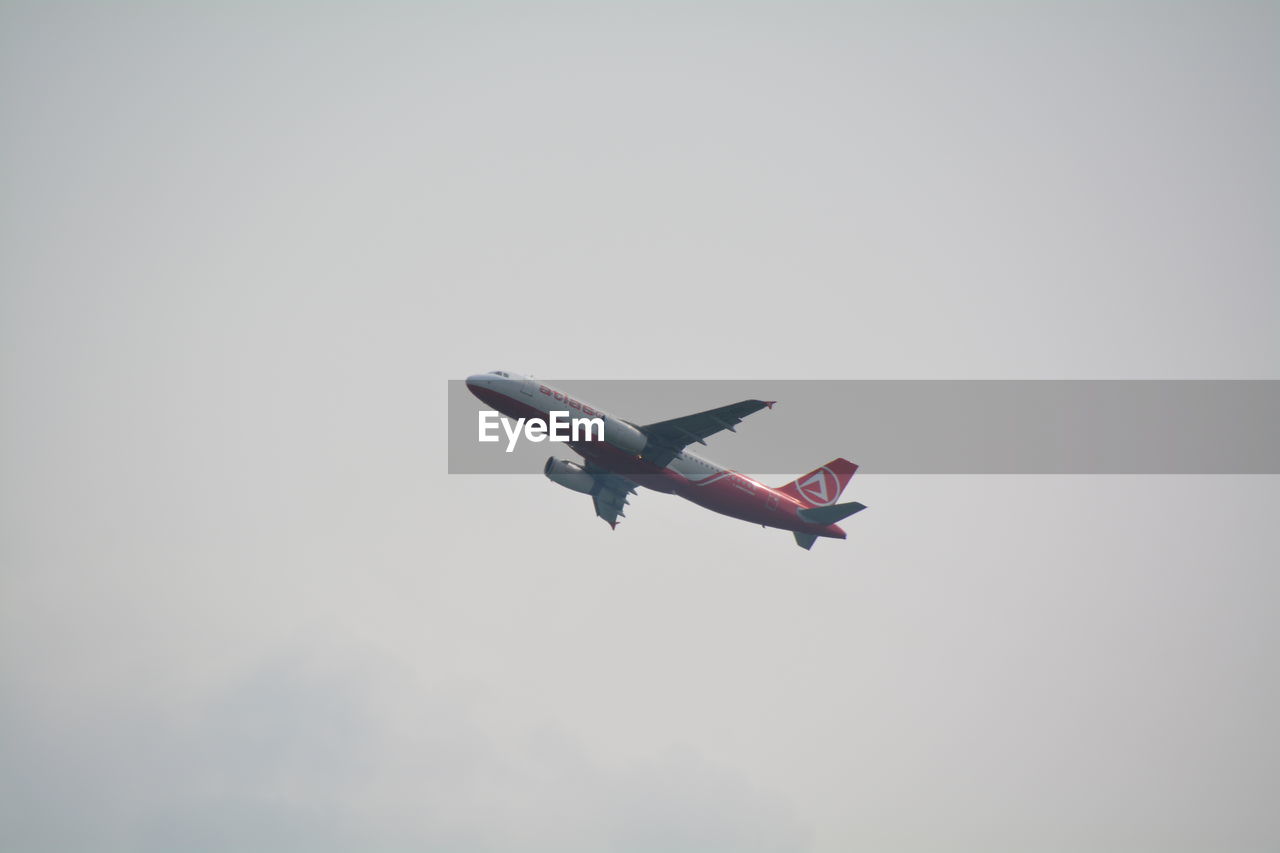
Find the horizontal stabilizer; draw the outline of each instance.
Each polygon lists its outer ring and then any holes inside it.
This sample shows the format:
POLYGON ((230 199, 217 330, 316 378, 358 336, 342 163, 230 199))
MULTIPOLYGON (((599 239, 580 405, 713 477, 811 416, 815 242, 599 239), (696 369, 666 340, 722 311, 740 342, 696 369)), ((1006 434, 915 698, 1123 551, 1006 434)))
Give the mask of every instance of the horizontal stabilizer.
POLYGON ((796 531, 794 535, 797 545, 807 550, 811 549, 817 538, 814 534, 803 533, 796 531))
POLYGON ((826 525, 836 523, 866 508, 864 504, 856 502, 838 504, 809 508, 804 508, 797 510, 798 515, 807 522, 826 525))

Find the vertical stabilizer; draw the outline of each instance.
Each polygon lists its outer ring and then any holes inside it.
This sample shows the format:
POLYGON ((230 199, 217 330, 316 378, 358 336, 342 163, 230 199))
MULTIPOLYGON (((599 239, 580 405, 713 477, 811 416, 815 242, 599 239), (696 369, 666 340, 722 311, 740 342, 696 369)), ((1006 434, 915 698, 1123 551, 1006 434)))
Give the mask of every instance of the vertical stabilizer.
POLYGON ((778 491, 797 499, 807 507, 828 506, 836 502, 859 466, 842 458, 838 458, 779 488, 778 491))

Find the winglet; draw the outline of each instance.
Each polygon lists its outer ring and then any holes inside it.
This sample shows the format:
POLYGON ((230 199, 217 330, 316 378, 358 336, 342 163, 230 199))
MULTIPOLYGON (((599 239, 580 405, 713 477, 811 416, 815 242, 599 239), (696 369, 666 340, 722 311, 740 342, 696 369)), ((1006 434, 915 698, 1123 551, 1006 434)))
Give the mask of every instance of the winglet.
POLYGON ((775 405, 777 401, 763 401, 767 407, 767 408, 772 409, 774 405, 775 405))

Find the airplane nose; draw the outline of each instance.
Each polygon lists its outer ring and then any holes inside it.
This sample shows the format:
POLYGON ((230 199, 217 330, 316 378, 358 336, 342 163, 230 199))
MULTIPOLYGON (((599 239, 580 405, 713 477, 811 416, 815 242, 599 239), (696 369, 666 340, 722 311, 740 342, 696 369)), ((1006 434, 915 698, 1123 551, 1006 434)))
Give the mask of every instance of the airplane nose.
POLYGON ((488 388, 491 378, 483 374, 473 374, 465 380, 468 390, 477 395, 479 390, 488 388))

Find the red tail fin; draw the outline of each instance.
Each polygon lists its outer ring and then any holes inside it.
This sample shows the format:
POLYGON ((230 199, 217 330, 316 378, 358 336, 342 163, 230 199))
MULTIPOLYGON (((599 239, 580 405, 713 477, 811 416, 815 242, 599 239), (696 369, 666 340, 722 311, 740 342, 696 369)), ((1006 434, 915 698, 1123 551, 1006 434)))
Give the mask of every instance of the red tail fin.
POLYGON ((859 466, 842 458, 838 458, 815 470, 779 488, 778 491, 795 498, 808 507, 825 506, 834 504, 859 466))

